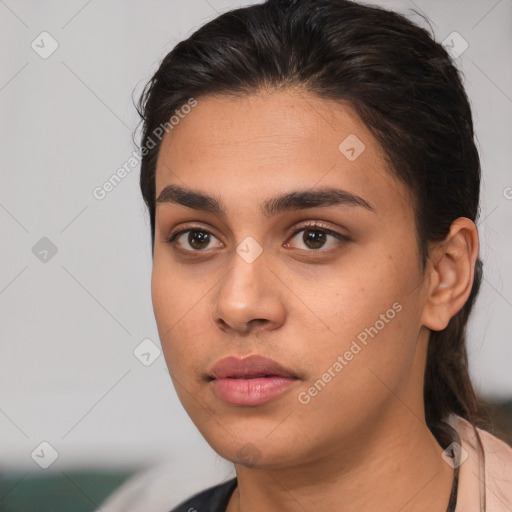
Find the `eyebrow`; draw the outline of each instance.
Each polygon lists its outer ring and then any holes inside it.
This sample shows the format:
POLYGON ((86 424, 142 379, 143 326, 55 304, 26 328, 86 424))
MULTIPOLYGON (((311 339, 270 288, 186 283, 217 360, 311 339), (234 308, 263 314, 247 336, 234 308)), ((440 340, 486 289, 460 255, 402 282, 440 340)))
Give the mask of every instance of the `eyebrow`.
MULTIPOLYGON (((370 211, 375 212, 374 208, 364 199, 343 189, 331 188, 323 188, 294 191, 272 197, 263 202, 261 207, 263 215, 270 217, 283 212, 295 210, 319 207, 337 206, 341 205, 362 207, 370 211)), ((225 217, 226 211, 221 200, 201 192, 175 185, 168 185, 163 188, 155 202, 178 204, 193 209, 210 212, 225 217)))

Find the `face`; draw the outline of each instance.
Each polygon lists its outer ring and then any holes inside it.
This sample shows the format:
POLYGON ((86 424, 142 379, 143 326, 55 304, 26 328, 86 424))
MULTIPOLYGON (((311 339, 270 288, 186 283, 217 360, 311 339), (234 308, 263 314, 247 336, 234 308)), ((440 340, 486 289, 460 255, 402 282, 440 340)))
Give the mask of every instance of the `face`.
POLYGON ((156 167, 156 220, 152 293, 153 307, 166 362, 181 403, 205 439, 221 456, 236 463, 275 468, 329 456, 334 446, 347 446, 387 417, 403 413, 396 395, 420 401, 424 354, 419 354, 425 293, 414 219, 414 203, 407 188, 388 171, 382 149, 350 106, 297 91, 257 93, 246 97, 208 96, 197 99, 197 104, 164 138, 156 167), (256 354, 272 359, 287 369, 296 378, 243 388, 255 400, 244 402, 239 395, 223 395, 211 372, 217 362, 228 356, 243 358, 256 354), (260 386, 277 386, 262 401, 257 399, 260 386))

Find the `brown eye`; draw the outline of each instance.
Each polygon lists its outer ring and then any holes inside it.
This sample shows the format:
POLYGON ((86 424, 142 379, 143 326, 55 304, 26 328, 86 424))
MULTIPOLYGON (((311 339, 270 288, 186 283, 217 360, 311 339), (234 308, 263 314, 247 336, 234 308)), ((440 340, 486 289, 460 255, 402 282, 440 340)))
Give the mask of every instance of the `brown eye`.
POLYGON ((290 239, 291 241, 296 240, 293 244, 287 243, 286 246, 291 246, 298 249, 307 250, 318 250, 322 249, 327 250, 349 241, 349 238, 337 232, 319 225, 311 224, 295 231, 290 239), (303 235, 299 237, 300 233, 303 235))
POLYGON ((326 243, 327 237, 326 233, 319 230, 311 229, 307 229, 309 230, 304 230, 303 237, 303 241, 306 246, 312 249, 318 249, 322 247, 326 243))
MULTIPOLYGON (((169 243, 176 245, 181 249, 192 252, 198 252, 207 249, 213 241, 218 239, 211 233, 203 229, 185 229, 174 234, 168 239, 169 243)), ((220 241, 218 245, 222 245, 220 241)))
POLYGON ((203 231, 189 231, 187 239, 189 245, 195 249, 203 249, 207 247, 210 241, 210 234, 203 231))

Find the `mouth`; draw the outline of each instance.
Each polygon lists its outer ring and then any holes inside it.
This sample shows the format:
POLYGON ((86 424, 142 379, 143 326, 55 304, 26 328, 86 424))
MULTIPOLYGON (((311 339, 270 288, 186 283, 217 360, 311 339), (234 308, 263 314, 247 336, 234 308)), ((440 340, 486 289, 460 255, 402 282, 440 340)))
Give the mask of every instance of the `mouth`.
POLYGON ((222 379, 227 378, 240 379, 264 378, 275 377, 298 378, 293 371, 285 367, 276 361, 259 355, 253 355, 243 358, 235 356, 229 356, 217 362, 209 373, 210 380, 215 379, 222 379))
POLYGON ((293 372, 275 361, 257 355, 253 355, 242 359, 236 356, 231 356, 221 360, 215 365, 208 376, 208 380, 215 395, 226 403, 236 406, 255 406, 263 404, 280 395, 289 389, 300 380, 293 372))

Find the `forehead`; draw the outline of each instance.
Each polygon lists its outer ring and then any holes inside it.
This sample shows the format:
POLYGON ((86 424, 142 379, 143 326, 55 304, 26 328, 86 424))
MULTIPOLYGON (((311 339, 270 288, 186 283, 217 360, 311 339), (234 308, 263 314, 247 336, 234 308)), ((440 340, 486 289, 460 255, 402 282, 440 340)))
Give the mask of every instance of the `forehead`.
POLYGON ((171 183, 228 197, 264 198, 269 192, 276 193, 298 188, 305 189, 317 186, 334 186, 341 187, 363 197, 372 197, 377 209, 383 200, 400 201, 406 209, 410 206, 410 193, 389 171, 383 150, 349 103, 323 99, 304 91, 286 90, 278 92, 264 92, 239 97, 222 95, 199 97, 195 107, 181 119, 163 139, 157 163, 156 178, 156 197, 166 185, 171 183))

